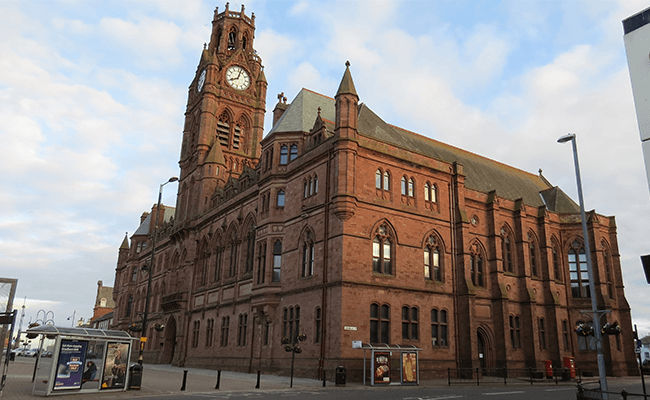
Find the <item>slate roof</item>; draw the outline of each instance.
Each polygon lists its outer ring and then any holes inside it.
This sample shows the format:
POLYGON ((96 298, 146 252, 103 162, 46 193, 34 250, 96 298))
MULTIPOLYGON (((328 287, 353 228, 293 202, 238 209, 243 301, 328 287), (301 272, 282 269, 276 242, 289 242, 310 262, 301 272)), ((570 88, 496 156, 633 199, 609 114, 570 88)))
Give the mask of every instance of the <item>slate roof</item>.
POLYGON ((321 107, 321 117, 326 120, 335 121, 335 99, 322 95, 307 89, 303 88, 292 102, 269 132, 269 134, 276 132, 310 132, 318 115, 318 108, 321 107))
MULTIPOLYGON (((150 212, 145 219, 136 230, 133 235, 149 235, 149 229, 151 222, 152 215, 150 212)), ((175 212, 175 208, 169 206, 161 205, 161 207, 164 211, 164 222, 169 222, 174 215, 175 212)))
MULTIPOLYGON (((400 148, 450 163, 457 162, 463 165, 466 178, 465 187, 486 193, 496 189, 497 196, 512 200, 523 199, 525 204, 535 207, 545 205, 549 210, 560 213, 579 213, 579 206, 560 189, 553 186, 540 175, 535 175, 499 162, 420 135, 386 123, 364 104, 359 105, 358 131, 359 134, 400 148)), ((309 132, 313 126, 320 106, 322 119, 335 121, 335 100, 303 88, 295 98, 270 132, 309 132)))

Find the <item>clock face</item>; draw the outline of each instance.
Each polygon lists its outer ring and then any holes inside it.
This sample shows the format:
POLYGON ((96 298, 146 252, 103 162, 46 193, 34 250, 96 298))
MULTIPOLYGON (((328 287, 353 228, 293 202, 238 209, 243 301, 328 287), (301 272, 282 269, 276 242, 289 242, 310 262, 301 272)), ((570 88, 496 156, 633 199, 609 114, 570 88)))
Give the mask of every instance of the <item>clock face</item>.
POLYGON ((226 79, 229 85, 235 89, 240 90, 244 90, 248 88, 250 84, 250 78, 248 74, 245 69, 239 66, 230 66, 226 71, 226 79))
POLYGON ((199 78, 197 86, 197 90, 199 93, 202 89, 205 83, 206 75, 206 70, 203 70, 199 78))

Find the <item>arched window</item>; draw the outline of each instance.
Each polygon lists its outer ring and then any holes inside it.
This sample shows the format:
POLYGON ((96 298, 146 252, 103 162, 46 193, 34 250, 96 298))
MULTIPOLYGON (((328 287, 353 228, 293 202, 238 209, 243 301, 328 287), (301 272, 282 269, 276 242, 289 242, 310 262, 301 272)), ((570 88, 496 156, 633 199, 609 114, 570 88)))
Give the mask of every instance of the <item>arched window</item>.
POLYGON ((473 255, 470 256, 472 278, 472 282, 475 286, 484 287, 483 268, 483 260, 481 254, 473 255))
POLYGON ((230 50, 234 50, 236 45, 236 32, 234 28, 229 32, 228 39, 228 45, 227 49, 230 50))
POLYGON ((246 257, 245 273, 252 273, 253 269, 254 259, 254 254, 255 234, 255 230, 252 223, 251 223, 248 230, 247 235, 246 251, 247 259, 246 257))
POLYGON ((419 340, 419 311, 417 307, 413 307, 404 306, 402 309, 402 340, 412 340, 414 341, 419 340))
POLYGON ((377 189, 381 189, 382 187, 382 173, 379 169, 376 171, 375 182, 376 180, 375 184, 377 189))
POLYGON ((274 243, 273 250, 273 269, 272 282, 280 282, 281 275, 282 259, 282 243, 279 239, 274 243))
POLYGON ((424 184, 424 200, 426 201, 430 201, 430 186, 428 182, 424 184))
POLYGON ((505 229, 501 229, 502 237, 502 246, 503 256, 504 272, 514 273, 514 265, 513 256, 512 241, 510 237, 506 232, 505 229))
POLYGON ((311 177, 309 178, 308 187, 308 193, 310 197, 313 193, 313 181, 311 177))
POLYGON ((401 194, 405 196, 406 194, 407 196, 407 182, 405 177, 402 177, 401 180, 401 194))
POLYGON ((280 190, 277 192, 277 196, 276 203, 277 207, 284 207, 285 203, 285 194, 284 190, 280 190))
POLYGON ((239 241, 236 236, 236 232, 233 232, 231 237, 230 244, 230 265, 228 277, 232 277, 236 276, 237 272, 237 266, 239 241))
POLYGON ((388 229, 385 225, 381 225, 377 230, 373 242, 373 272, 381 274, 392 275, 393 273, 391 254, 392 248, 392 243, 388 233, 388 229))
POLYGON ((129 295, 126 306, 125 315, 125 317, 127 317, 131 316, 131 314, 133 306, 133 296, 131 295, 129 295))
POLYGON ((233 141, 233 148, 235 149, 239 149, 243 140, 243 132, 244 130, 243 125, 240 121, 240 123, 236 124, 234 128, 233 141))
POLYGON ((318 192, 318 177, 316 176, 314 176, 313 185, 313 194, 317 194, 318 192))
POLYGON ((538 253, 536 241, 533 235, 529 233, 528 237, 529 241, 529 258, 531 270, 532 277, 540 277, 538 253))
POLYGON ((442 276, 440 256, 440 244, 438 239, 432 235, 428 239, 424 249, 424 276, 426 280, 442 281, 442 276))
POLYGON ((582 243, 577 240, 572 243, 568 253, 568 257, 571 285, 572 297, 577 298, 590 298, 589 277, 587 266, 587 257, 582 243))
POLYGON ((563 281, 560 265, 560 262, 559 253, 556 245, 553 245, 552 252, 552 256, 554 275, 554 279, 558 281, 563 281))
POLYGON ((292 144, 290 147, 290 155, 289 160, 291 161, 297 158, 298 154, 298 147, 296 144, 292 144))
POLYGON ((390 176, 389 172, 385 171, 383 174, 383 190, 389 191, 390 189, 390 176))
POLYGON ((390 307, 385 304, 380 306, 379 304, 373 303, 370 310, 370 343, 379 343, 390 344, 390 307))
POLYGON ((280 148, 280 164, 283 165, 287 164, 288 162, 288 149, 287 145, 282 145, 280 148))
POLYGON ((414 181, 411 177, 408 182, 408 196, 410 197, 414 197, 414 189, 415 191, 414 185, 414 181))
POLYGON ((309 195, 309 184, 307 180, 306 179, 303 183, 304 194, 304 198, 307 198, 309 195))
POLYGON ((431 311, 431 341, 433 347, 448 347, 448 329, 447 310, 439 310, 434 307, 431 311))
POLYGON ((228 114, 224 111, 220 116, 217 122, 217 138, 222 147, 228 147, 229 143, 230 131, 230 119, 228 114))
POLYGON ((308 231, 304 240, 302 244, 302 277, 308 277, 313 276, 314 270, 314 244, 311 232, 308 231))

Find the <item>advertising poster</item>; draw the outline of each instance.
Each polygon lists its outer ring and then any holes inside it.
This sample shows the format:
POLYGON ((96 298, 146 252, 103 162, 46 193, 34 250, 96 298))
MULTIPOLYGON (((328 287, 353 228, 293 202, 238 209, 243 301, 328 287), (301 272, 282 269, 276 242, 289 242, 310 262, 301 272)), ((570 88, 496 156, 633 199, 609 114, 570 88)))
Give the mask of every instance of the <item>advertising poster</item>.
POLYGON ((127 369, 127 359, 129 352, 129 343, 113 343, 109 342, 107 346, 107 351, 105 360, 103 378, 101 388, 104 389, 109 389, 124 388, 127 369))
POLYGON ((84 365, 86 350, 88 342, 84 341, 70 340, 61 340, 61 346, 58 359, 56 376, 53 390, 70 389, 79 389, 82 383, 83 365, 84 365))
POLYGON ((374 376, 374 383, 390 383, 390 352, 383 353, 375 352, 374 369, 375 367, 374 376))
POLYGON ((402 355, 402 383, 417 383, 417 352, 403 352, 402 355))

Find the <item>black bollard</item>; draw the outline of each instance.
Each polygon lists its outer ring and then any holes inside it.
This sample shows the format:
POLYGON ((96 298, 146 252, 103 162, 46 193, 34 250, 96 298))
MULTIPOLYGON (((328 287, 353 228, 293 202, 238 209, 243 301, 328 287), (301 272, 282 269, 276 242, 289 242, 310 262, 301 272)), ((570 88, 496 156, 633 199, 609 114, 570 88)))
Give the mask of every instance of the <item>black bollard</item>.
POLYGON ((323 387, 326 387, 326 372, 327 371, 323 370, 323 387))
POLYGON ((257 372, 257 383, 255 387, 257 389, 261 388, 260 387, 260 376, 261 372, 259 369, 257 372))
POLYGON ((184 370, 184 372, 182 386, 180 389, 180 391, 185 391, 186 389, 186 383, 188 370, 184 370))
POLYGON ((221 370, 218 370, 217 376, 217 380, 216 384, 215 389, 219 389, 220 387, 220 382, 221 370))

